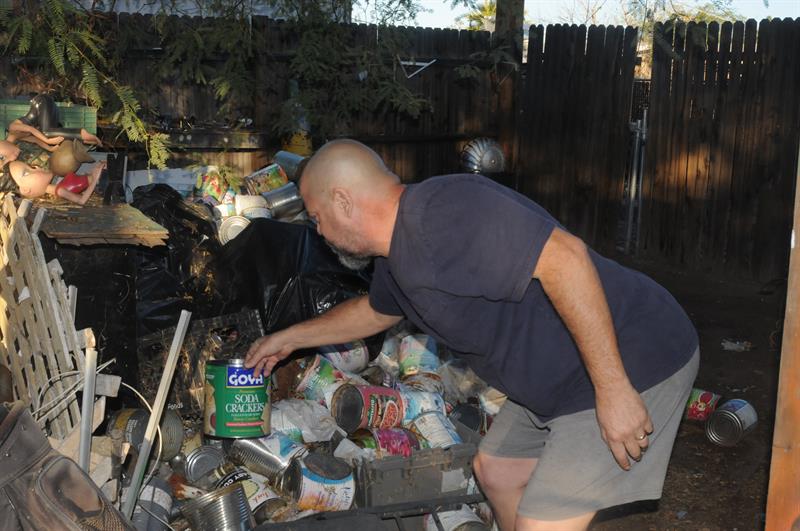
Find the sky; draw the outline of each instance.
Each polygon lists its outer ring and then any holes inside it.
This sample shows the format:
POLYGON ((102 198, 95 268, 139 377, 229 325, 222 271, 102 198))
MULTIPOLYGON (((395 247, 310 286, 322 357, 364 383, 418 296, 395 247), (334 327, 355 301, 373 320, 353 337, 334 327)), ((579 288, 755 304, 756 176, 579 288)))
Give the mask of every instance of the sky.
MULTIPOLYGON (((745 19, 752 18, 758 20, 769 17, 782 18, 800 18, 800 0, 768 0, 768 6, 765 6, 764 0, 733 0, 732 8, 745 19)), ((585 4, 586 0, 525 0, 526 21, 538 24, 545 24, 567 22, 565 18, 573 6, 585 4)), ((424 27, 455 27, 455 19, 466 12, 465 8, 451 8, 450 0, 421 0, 421 4, 430 11, 421 13, 417 17, 417 25, 424 27)), ((611 24, 619 23, 617 12, 620 0, 607 0, 603 9, 600 13, 600 23, 611 24)))

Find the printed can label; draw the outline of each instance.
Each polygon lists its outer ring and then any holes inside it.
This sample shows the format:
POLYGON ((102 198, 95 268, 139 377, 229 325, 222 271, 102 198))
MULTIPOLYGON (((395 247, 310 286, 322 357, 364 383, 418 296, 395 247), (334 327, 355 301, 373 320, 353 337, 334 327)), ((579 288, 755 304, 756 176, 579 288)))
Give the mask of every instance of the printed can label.
MULTIPOLYGON (((485 524, 467 505, 462 505, 458 510, 438 512, 438 516, 442 527, 445 531, 457 531, 460 526, 471 523, 485 524)), ((436 523, 431 514, 426 514, 423 521, 425 526, 425 531, 438 531, 436 523)))
POLYGON ((432 373, 436 373, 440 366, 440 361, 437 355, 437 350, 435 341, 429 336, 422 334, 404 336, 400 341, 399 350, 399 363, 400 375, 403 377, 408 376, 422 372, 432 373))
POLYGON ((754 426, 757 422, 757 413, 751 404, 742 399, 733 399, 727 401, 717 409, 721 411, 728 411, 736 415, 742 423, 743 432, 754 426))
POLYGON ((339 370, 352 373, 358 373, 364 369, 369 361, 368 349, 363 341, 358 341, 341 345, 333 345, 320 348, 322 355, 339 370))
POLYGON ((403 401, 400 395, 396 390, 387 388, 370 386, 357 386, 362 397, 364 406, 362 412, 360 428, 376 427, 374 428, 390 428, 400 426, 404 416, 404 408, 403 401))
POLYGON ((298 510, 327 511, 349 510, 353 502, 355 491, 355 483, 352 473, 342 479, 331 479, 323 477, 308 469, 305 465, 301 465, 302 477, 302 483, 297 502, 298 510))
POLYGON ((268 383, 261 374, 255 376, 252 369, 245 368, 239 363, 233 364, 227 363, 211 362, 206 364, 205 404, 204 417, 204 433, 210 436, 224 438, 245 438, 262 437, 270 432, 270 415, 271 409, 269 401, 268 383))
POLYGON ((404 389, 399 393, 403 400, 404 410, 403 425, 407 425, 424 413, 434 411, 446 414, 446 408, 444 400, 441 395, 429 392, 404 389))
POLYGON ((716 409, 721 396, 712 392, 694 388, 691 393, 687 403, 685 417, 687 420, 706 421, 708 418, 716 409))
POLYGON ((358 433, 354 438, 364 447, 376 450, 378 458, 390 455, 409 457, 413 450, 420 450, 420 445, 416 436, 407 430, 400 428, 392 428, 390 429, 374 429, 358 433))
POLYGON ((329 361, 322 356, 317 355, 312 363, 308 365, 302 379, 295 390, 302 393, 306 399, 315 401, 321 404, 325 405, 325 391, 330 385, 340 381, 344 381, 346 376, 329 361))
POLYGON ((434 448, 438 447, 445 448, 462 443, 461 439, 451 421, 441 413, 436 411, 432 411, 418 416, 411 424, 411 428, 413 432, 423 438, 428 447, 434 448))

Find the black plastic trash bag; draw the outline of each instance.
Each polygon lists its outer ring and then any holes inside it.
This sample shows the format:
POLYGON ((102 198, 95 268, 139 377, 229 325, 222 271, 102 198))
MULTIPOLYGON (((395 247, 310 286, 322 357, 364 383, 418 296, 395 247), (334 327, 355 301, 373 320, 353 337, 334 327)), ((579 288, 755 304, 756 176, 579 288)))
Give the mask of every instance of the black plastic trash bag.
POLYGON ((166 246, 138 250, 136 293, 137 299, 137 335, 142 336, 175 325, 182 309, 191 310, 195 317, 212 316, 220 302, 202 293, 207 282, 203 277, 207 271, 207 265, 219 251, 221 247, 217 238, 215 221, 207 207, 187 201, 175 190, 165 184, 154 184, 136 188, 133 193, 134 198, 132 205, 169 230, 169 236, 166 246))
POLYGON ((310 226, 286 223, 265 219, 256 219, 241 233, 224 247, 216 260, 211 264, 217 297, 226 301, 227 305, 259 309, 267 334, 323 313, 341 302, 368 292, 370 273, 366 271, 358 272, 345 268, 320 236, 310 226))

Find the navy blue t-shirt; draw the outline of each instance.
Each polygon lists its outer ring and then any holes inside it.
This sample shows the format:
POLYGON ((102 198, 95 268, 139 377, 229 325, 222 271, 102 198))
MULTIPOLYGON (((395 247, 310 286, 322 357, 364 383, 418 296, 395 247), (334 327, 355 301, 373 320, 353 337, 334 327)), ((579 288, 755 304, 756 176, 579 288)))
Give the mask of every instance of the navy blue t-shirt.
MULTIPOLYGON (((463 358, 482 379, 545 420, 594 407, 594 390, 573 338, 533 274, 542 249, 555 227, 563 229, 547 211, 527 198, 484 177, 469 175, 438 176, 407 187, 402 194, 388 258, 377 258, 369 298, 372 308, 386 315, 402 315, 463 358)), ((590 250, 609 304, 624 366, 633 386, 641 392, 671 376, 689 360, 698 345, 697 334, 685 312, 667 291, 645 275, 624 267, 590 250)))

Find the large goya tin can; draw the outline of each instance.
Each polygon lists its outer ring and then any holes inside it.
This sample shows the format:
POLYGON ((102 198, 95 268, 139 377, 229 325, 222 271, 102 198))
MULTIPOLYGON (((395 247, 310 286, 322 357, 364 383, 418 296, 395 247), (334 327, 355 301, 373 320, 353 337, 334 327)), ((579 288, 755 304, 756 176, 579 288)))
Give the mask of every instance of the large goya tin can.
POLYGON ((210 360, 206 365, 204 432, 208 436, 222 438, 260 438, 270 433, 270 416, 271 408, 269 398, 268 380, 265 381, 263 374, 254 375, 252 368, 244 368, 244 359, 210 360))
POLYGON ((706 422, 705 431, 709 440, 721 446, 733 446, 738 443, 745 434, 754 428, 757 422, 757 414, 753 406, 746 401, 741 399, 729 400, 718 407, 706 422))

